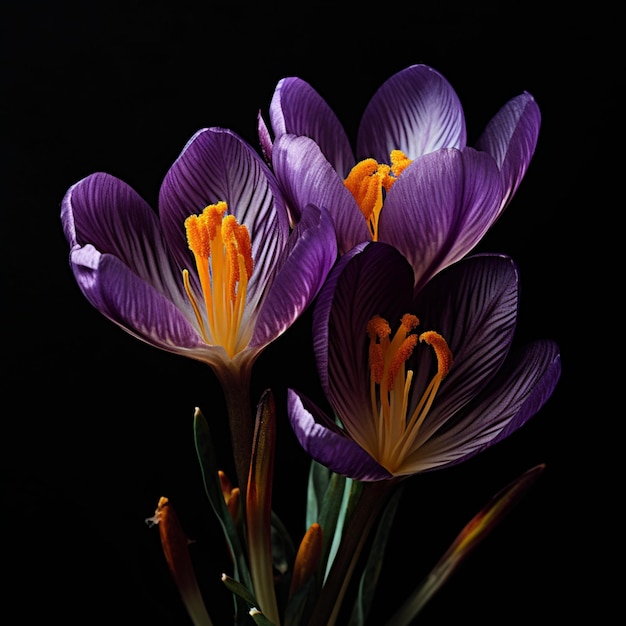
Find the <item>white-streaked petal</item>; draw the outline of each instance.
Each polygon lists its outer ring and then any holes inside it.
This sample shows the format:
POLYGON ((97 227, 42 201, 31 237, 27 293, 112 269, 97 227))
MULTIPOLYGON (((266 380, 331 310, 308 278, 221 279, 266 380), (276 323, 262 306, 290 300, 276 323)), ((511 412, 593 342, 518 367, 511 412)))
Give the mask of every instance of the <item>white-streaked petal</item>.
POLYGON ((373 157, 380 163, 388 163, 390 151, 400 149, 411 159, 442 148, 464 148, 466 144, 466 130, 463 109, 456 93, 450 84, 439 72, 425 65, 413 65, 395 74, 381 85, 368 104, 360 123, 357 138, 357 160, 373 157))
POLYGON ((354 198, 315 142, 307 137, 291 135, 282 135, 275 143, 273 149, 273 167, 279 178, 289 206, 294 215, 294 221, 298 220, 302 210, 308 203, 327 209, 333 218, 337 232, 340 254, 344 253, 357 244, 371 239, 363 214, 354 198))
POLYGON ((320 147, 325 156, 343 180, 356 162, 345 129, 327 102, 305 81, 296 77, 288 77, 278 81, 270 106, 270 122, 276 139, 284 134, 300 135, 313 139, 320 147))

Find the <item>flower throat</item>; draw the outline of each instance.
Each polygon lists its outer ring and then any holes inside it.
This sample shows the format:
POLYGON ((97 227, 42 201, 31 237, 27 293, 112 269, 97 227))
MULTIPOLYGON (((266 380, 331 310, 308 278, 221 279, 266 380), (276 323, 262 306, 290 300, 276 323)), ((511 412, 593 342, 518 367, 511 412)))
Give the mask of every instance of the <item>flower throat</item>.
POLYGON ((234 216, 226 213, 228 208, 225 201, 207 206, 200 215, 192 215, 185 220, 185 226, 188 244, 194 256, 206 311, 206 322, 193 292, 187 269, 183 270, 183 278, 186 291, 194 310, 204 342, 211 345, 221 345, 231 358, 246 346, 248 339, 242 340, 239 335, 239 331, 245 307, 248 283, 253 270, 253 261, 250 237, 247 227, 238 223, 234 216))
POLYGON ((353 167, 344 183, 356 200, 366 220, 373 241, 378 241, 378 226, 385 195, 393 185, 401 173, 412 161, 400 150, 393 150, 390 155, 391 165, 378 163, 375 159, 369 158, 359 162, 353 167))
POLYGON ((393 474, 402 473, 402 466, 408 453, 414 449, 414 443, 433 402, 441 382, 450 370, 453 360, 452 354, 445 339, 436 331, 425 331, 418 335, 412 332, 420 324, 416 315, 404 314, 395 335, 391 336, 391 328, 386 319, 375 315, 368 324, 370 377, 370 395, 372 414, 378 430, 374 445, 368 451, 393 474), (427 386, 412 413, 408 415, 411 384, 415 373, 406 367, 406 363, 419 342, 424 342, 432 347, 437 360, 437 371, 427 386))

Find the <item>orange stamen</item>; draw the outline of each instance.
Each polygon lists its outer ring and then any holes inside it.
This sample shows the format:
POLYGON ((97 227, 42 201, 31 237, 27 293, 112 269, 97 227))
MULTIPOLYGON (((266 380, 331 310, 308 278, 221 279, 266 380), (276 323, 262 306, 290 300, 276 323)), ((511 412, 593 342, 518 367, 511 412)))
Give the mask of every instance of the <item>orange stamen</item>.
POLYGON ((234 215, 227 214, 228 206, 224 201, 205 208, 200 215, 192 215, 186 219, 185 226, 189 248, 193 252, 204 303, 204 311, 202 311, 191 285, 188 269, 183 271, 183 280, 203 338, 207 344, 222 346, 231 358, 246 346, 250 336, 240 336, 240 327, 245 307, 248 282, 253 270, 253 263, 251 241, 247 227, 238 223, 234 215))
POLYGON ((378 226, 385 195, 391 188, 401 173, 412 161, 400 150, 393 150, 390 155, 391 165, 378 163, 375 159, 369 158, 359 162, 352 169, 344 181, 345 185, 353 195, 365 218, 373 240, 378 241, 378 226))
POLYGON ((412 452, 419 430, 431 407, 442 380, 450 370, 453 361, 452 354, 445 339, 436 331, 426 331, 418 336, 413 332, 421 322, 414 314, 404 314, 397 330, 391 337, 391 327, 384 318, 375 315, 368 324, 367 333, 369 338, 370 396, 373 418, 376 424, 376 439, 360 442, 378 461, 392 473, 401 473, 405 459, 412 452), (437 359, 437 372, 426 388, 411 416, 407 414, 414 371, 406 369, 406 364, 420 342, 431 345, 437 359))

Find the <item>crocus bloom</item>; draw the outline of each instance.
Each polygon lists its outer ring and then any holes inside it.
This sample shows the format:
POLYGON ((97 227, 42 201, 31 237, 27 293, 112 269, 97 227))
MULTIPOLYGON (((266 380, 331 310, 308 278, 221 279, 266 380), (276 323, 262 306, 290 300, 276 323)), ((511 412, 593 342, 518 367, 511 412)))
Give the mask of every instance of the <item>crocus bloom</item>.
MULTIPOLYGON (((70 247, 70 264, 80 288, 93 307, 132 335, 160 349, 209 363, 222 383, 231 413, 249 412, 247 394, 251 367, 262 350, 291 326, 316 295, 336 258, 336 240, 331 219, 325 210, 310 206, 305 209, 302 220, 291 231, 285 204, 272 172, 250 145, 227 129, 211 128, 200 130, 191 138, 166 175, 160 190, 158 215, 129 185, 106 173, 93 173, 70 187, 62 202, 62 225, 70 247)), ((248 418, 241 444, 240 482, 247 475, 253 420, 248 418)))
POLYGON ((509 100, 488 123, 478 141, 471 147, 467 145, 466 122, 459 98, 447 80, 435 70, 425 65, 413 65, 397 73, 383 83, 367 105, 359 125, 354 153, 344 128, 331 108, 309 84, 296 77, 283 78, 277 85, 269 109, 269 127, 259 114, 259 133, 263 149, 284 189, 292 221, 298 222, 303 207, 309 202, 329 208, 337 227, 340 255, 361 242, 374 240, 390 243, 402 252, 414 268, 416 284, 421 286, 438 271, 466 255, 473 249, 507 206, 526 172, 536 146, 540 123, 540 113, 533 96, 525 92, 509 100))
POLYGON ((539 340, 511 352, 518 309, 518 272, 512 259, 498 255, 473 255, 441 271, 416 295, 411 267, 393 246, 377 242, 359 245, 341 258, 321 292, 313 316, 316 358, 323 391, 334 413, 332 417, 299 392, 288 390, 289 417, 299 442, 312 457, 335 472, 362 481, 377 481, 406 476, 462 462, 513 433, 541 408, 551 394, 561 373, 558 347, 553 341, 539 340))
POLYGON ((70 187, 62 201, 62 224, 71 249, 70 264, 83 295, 103 314, 136 337, 156 347, 206 362, 220 372, 235 367, 246 367, 264 347, 283 333, 312 301, 337 256, 332 224, 324 210, 310 206, 304 219, 291 235, 284 203, 271 172, 250 146, 233 132, 210 127, 195 133, 166 175, 160 191, 158 216, 134 190, 117 178, 102 172, 90 175, 70 187))

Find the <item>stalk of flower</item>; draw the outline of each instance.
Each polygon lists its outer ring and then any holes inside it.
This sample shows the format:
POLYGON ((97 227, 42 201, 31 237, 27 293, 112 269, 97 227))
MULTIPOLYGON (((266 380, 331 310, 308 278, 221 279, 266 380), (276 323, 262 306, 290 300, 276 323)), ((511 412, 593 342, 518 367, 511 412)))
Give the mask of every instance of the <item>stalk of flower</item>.
POLYGON ((72 185, 63 198, 61 215, 64 231, 70 246, 70 265, 81 291, 100 312, 130 334, 158 348, 209 364, 219 380, 226 396, 239 487, 246 488, 254 420, 249 388, 252 366, 263 349, 283 333, 313 301, 337 255, 333 224, 326 211, 309 205, 301 224, 291 231, 283 198, 273 175, 252 147, 230 130, 211 128, 196 132, 167 173, 159 193, 159 215, 125 182, 105 173, 95 173, 72 185))
POLYGON ((361 499, 349 520, 350 533, 343 534, 352 545, 338 549, 309 626, 333 625, 348 579, 369 530, 372 513, 379 511, 394 484, 416 474, 459 463, 507 437, 538 412, 550 396, 560 376, 560 358, 557 344, 543 339, 512 350, 518 307, 518 274, 513 260, 501 255, 478 255, 462 260, 436 275, 423 289, 416 289, 411 264, 391 245, 377 242, 359 245, 340 259, 319 295, 313 317, 316 357, 322 388, 335 415, 329 416, 302 393, 288 391, 288 415, 299 442, 314 460, 339 474, 364 483, 361 499))
POLYGON ((440 73, 425 65, 412 65, 394 75, 383 83, 367 105, 359 124, 355 152, 341 123, 326 101, 306 82, 296 77, 283 78, 277 85, 269 109, 270 126, 259 114, 259 133, 264 152, 282 186, 293 223, 299 220, 302 208, 310 202, 330 208, 337 229, 340 255, 364 241, 381 241, 396 246, 414 266, 416 285, 422 286, 437 272, 468 254, 478 243, 510 202, 525 175, 536 147, 541 116, 534 98, 526 91, 507 101, 486 126, 478 141, 472 146, 467 145, 466 121, 460 100, 450 84, 440 73))

